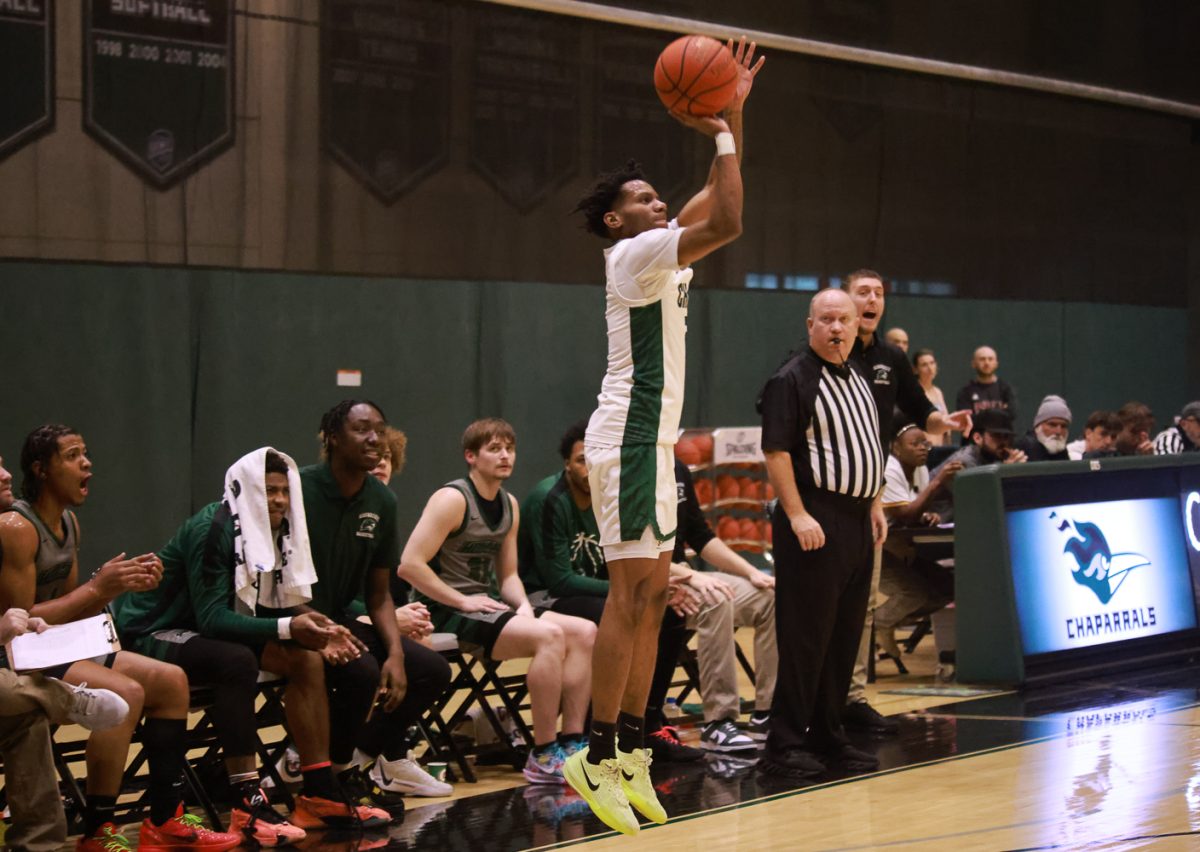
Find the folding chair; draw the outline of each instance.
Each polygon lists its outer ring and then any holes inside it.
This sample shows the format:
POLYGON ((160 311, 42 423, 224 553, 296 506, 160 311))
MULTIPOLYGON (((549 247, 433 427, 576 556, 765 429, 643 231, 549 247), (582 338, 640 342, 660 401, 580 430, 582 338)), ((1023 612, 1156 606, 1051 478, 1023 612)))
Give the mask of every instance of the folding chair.
MULTIPOLYGON (((498 673, 500 662, 487 659, 481 648, 459 642, 453 634, 434 634, 434 646, 452 666, 453 675, 450 685, 440 699, 426 714, 425 733, 436 753, 447 751, 458 765, 465 780, 473 784, 477 778, 461 749, 453 742, 453 731, 466 717, 473 706, 478 707, 501 743, 509 742, 508 734, 491 706, 491 698, 499 698, 527 746, 533 742, 532 734, 522 716, 520 702, 525 694, 523 679, 507 678, 498 673), (467 693, 447 719, 445 714, 460 691, 467 693)), ((517 749, 513 748, 515 758, 520 756, 517 749)))

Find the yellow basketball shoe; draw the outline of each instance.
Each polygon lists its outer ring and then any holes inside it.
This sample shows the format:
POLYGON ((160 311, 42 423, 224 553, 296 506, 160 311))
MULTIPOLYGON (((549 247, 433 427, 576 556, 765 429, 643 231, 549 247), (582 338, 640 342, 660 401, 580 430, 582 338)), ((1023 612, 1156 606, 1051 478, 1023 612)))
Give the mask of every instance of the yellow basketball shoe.
POLYGON ((589 764, 586 759, 589 750, 585 747, 571 755, 563 764, 563 774, 570 786, 583 797, 597 817, 612 829, 627 835, 637 834, 640 827, 631 809, 620 779, 621 775, 618 759, 606 759, 597 764, 589 764))
POLYGON ((620 773, 621 785, 630 804, 645 817, 655 823, 662 824, 667 823, 668 817, 659 801, 651 781, 649 770, 652 760, 650 750, 643 748, 636 748, 628 753, 617 750, 620 773))

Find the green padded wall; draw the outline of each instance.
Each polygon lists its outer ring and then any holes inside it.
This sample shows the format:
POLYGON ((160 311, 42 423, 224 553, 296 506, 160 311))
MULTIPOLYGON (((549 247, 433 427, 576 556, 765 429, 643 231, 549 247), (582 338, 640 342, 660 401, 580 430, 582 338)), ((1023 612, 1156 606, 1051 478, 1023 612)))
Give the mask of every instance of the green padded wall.
MULTIPOLYGON (((85 573, 121 550, 140 552, 161 546, 190 511, 220 496, 224 469, 241 454, 268 443, 306 463, 315 459, 320 414, 345 395, 374 398, 410 439, 409 466, 393 485, 399 497, 402 531, 410 530, 431 490, 464 471, 458 443, 463 426, 476 417, 499 414, 516 425, 520 452, 511 490, 518 496, 561 464, 555 450, 562 429, 591 412, 604 365, 603 291, 595 286, 380 279, 179 268, 0 262, 0 321, 5 333, 4 368, 0 373, 0 455, 15 469, 22 439, 38 423, 61 419, 81 429, 94 455, 97 478, 81 517, 85 573), (337 369, 363 370, 362 388, 335 387, 337 369)), ((916 346, 933 344, 943 368, 939 383, 949 397, 967 377, 970 351, 982 341, 999 349, 1002 374, 1019 388, 1024 426, 1042 393, 1063 390, 1080 420, 1093 408, 1140 397, 1163 416, 1185 402, 1184 360, 1187 317, 1185 310, 1045 302, 1010 302, 891 297, 884 325, 903 325, 916 346)), ((689 369, 684 425, 752 425, 757 390, 787 352, 803 341, 808 294, 704 290, 706 266, 699 264, 690 307, 688 347, 689 369)))

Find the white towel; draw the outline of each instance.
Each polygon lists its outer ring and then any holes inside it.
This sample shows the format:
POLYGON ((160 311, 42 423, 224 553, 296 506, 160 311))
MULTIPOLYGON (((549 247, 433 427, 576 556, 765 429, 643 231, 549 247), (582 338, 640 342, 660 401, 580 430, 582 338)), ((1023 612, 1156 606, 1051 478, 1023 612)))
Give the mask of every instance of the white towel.
POLYGON ((288 455, 266 446, 247 454, 232 465, 226 473, 224 501, 230 506, 235 519, 234 551, 241 559, 235 570, 234 585, 236 598, 252 613, 258 601, 259 586, 263 576, 278 571, 274 588, 277 605, 282 608, 297 606, 312 599, 312 586, 317 579, 309 544, 301 484, 297 466, 288 455), (268 451, 275 452, 287 463, 291 501, 287 522, 287 534, 281 537, 278 550, 270 527, 265 484, 265 462, 268 451))

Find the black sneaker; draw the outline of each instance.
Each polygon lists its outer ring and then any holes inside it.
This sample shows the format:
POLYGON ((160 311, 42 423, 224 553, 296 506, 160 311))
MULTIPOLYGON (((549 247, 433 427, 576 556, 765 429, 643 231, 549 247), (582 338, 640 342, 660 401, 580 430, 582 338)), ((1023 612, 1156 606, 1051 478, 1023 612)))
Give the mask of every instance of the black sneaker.
POLYGON ((765 751, 758 762, 758 771, 765 774, 792 780, 809 780, 826 772, 826 765, 811 753, 800 749, 791 749, 784 752, 765 751))
POLYGON ((382 790, 358 767, 351 767, 337 776, 337 781, 344 797, 351 804, 381 809, 387 812, 394 822, 403 819, 405 808, 404 798, 400 794, 382 790))
POLYGON ((896 720, 885 717, 873 708, 865 701, 859 701, 848 704, 842 714, 842 721, 845 727, 849 729, 863 731, 885 735, 896 735, 899 731, 899 724, 896 720))
POLYGON ((850 773, 871 772, 879 769, 879 759, 872 754, 845 743, 830 751, 820 753, 820 759, 831 768, 850 773))
POLYGON ((650 750, 654 761, 661 763, 671 763, 694 762, 702 759, 704 754, 702 750, 682 744, 673 726, 664 726, 647 734, 644 743, 646 748, 650 750))

